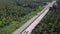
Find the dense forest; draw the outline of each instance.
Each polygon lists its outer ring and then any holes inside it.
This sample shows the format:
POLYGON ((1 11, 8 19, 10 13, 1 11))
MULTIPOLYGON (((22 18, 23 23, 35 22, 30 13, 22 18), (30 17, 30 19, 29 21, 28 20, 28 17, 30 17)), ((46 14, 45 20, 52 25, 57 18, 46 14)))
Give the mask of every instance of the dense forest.
POLYGON ((18 28, 24 24, 24 23, 35 15, 43 9, 43 7, 42 3, 45 2, 50 1, 51 2, 53 0, 0 0, 0 34, 10 34, 18 28))
POLYGON ((28 2, 26 2, 26 0, 0 0, 0 34, 10 34, 18 28, 23 25, 25 22, 31 18, 35 15, 42 10, 42 7, 38 1, 38 0, 36 0, 37 2, 34 2, 34 1, 27 0, 28 2), (25 4, 24 3, 31 3, 31 4, 28 5, 25 4), (23 2, 25 2, 23 3, 23 2), (20 3, 22 3, 20 4, 20 3), (32 2, 32 3, 31 2, 32 2), (33 2, 34 2, 34 3, 33 2), (37 3, 37 4, 36 3, 37 3), (23 4, 23 5, 22 4, 23 4), (24 6, 23 6, 24 5, 24 6), (26 5, 26 6, 25 6, 26 5))
MULTIPOLYGON (((8 23, 14 20, 15 21, 20 21, 19 18, 25 16, 25 15, 30 13, 35 10, 37 9, 35 8, 23 7, 19 5, 21 4, 17 5, 14 3, 17 3, 12 0, 0 0, 1 1, 0 4, 0 21, 2 21, 5 25, 8 24, 10 24, 8 23)), ((2 23, 1 22, 1 27, 3 27, 2 23)), ((37 5, 36 7, 38 7, 37 5)), ((27 3, 28 3, 28 2, 27 1, 27 3)), ((35 5, 34 4, 34 6, 35 6, 35 5)), ((32 7, 33 7, 33 6, 32 5, 32 7)))
POLYGON ((52 9, 54 10, 50 10, 48 13, 42 20, 36 27, 32 32, 32 34, 60 34, 60 9, 52 9))

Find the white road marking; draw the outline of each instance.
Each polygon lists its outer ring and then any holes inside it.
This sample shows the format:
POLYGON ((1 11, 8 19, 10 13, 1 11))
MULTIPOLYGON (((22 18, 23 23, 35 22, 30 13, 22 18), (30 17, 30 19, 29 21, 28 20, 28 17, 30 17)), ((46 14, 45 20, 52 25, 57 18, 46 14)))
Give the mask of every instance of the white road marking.
POLYGON ((28 28, 21 33, 24 34, 30 34, 35 27, 42 19, 47 13, 49 10, 48 8, 44 13, 39 16, 28 28))
POLYGON ((47 13, 49 10, 49 6, 50 8, 52 4, 53 5, 55 2, 54 0, 53 2, 48 4, 41 12, 37 13, 37 15, 36 15, 28 21, 21 27, 11 34, 21 34, 19 33, 26 34, 30 34, 35 27, 41 20, 47 13))

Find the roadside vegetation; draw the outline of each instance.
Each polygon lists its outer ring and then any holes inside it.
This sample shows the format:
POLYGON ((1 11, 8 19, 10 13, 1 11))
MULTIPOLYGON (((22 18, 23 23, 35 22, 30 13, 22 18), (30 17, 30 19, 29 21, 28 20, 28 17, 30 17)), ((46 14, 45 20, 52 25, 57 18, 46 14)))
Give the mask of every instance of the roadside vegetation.
POLYGON ((41 21, 35 28, 32 32, 31 34, 60 34, 60 9, 53 9, 55 10, 50 10, 46 15, 41 21))
MULTIPOLYGON (((25 6, 24 4, 24 6, 16 2, 14 1, 16 0, 0 0, 0 34, 10 34, 20 27, 21 26, 27 21, 39 12, 44 8, 40 5, 40 3, 38 2, 35 2, 34 4, 30 5, 25 6), (35 3, 39 4, 37 5, 35 3)), ((24 0, 23 1, 21 0, 23 3, 24 0)), ((30 1, 29 0, 29 2, 30 2, 30 1)), ((33 1, 32 0, 32 2, 33 2, 33 1)), ((25 2, 24 1, 24 3, 25 3, 25 2)), ((27 1, 27 3, 28 3, 28 2, 27 1)))

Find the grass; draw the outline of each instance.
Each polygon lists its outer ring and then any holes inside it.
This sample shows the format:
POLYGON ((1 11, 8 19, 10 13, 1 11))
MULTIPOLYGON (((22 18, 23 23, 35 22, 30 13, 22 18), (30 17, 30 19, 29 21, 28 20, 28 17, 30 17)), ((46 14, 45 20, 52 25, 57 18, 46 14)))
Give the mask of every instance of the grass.
MULTIPOLYGON (((19 21, 20 19, 20 22, 16 21, 14 21, 9 25, 2 28, 0 28, 0 34, 10 34, 20 27, 31 18, 43 9, 42 7, 39 7, 39 9, 35 9, 37 10, 30 13, 23 17, 20 17, 19 21)), ((0 22, 1 22, 1 21, 0 20, 0 22)))

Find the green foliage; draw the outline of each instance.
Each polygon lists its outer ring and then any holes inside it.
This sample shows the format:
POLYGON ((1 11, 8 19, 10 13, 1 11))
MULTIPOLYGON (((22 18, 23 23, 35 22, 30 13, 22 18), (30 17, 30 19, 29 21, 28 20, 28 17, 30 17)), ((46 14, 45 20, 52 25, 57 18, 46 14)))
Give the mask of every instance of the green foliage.
MULTIPOLYGON (((0 0, 0 34, 10 34, 18 28, 22 26, 25 22, 31 18, 43 9, 41 5, 40 8, 38 5, 38 8, 33 8, 20 6, 16 4, 15 4, 14 0, 0 0)), ((27 1, 27 3, 28 3, 28 2, 27 1)), ((36 6, 35 5, 35 7, 36 7, 36 6)))
POLYGON ((10 34, 18 28, 24 24, 24 23, 35 15, 37 14, 37 12, 41 11, 43 9, 41 5, 42 1, 43 0, 0 0, 0 34, 10 34))
POLYGON ((60 9, 54 9, 55 10, 50 10, 47 14, 42 20, 36 27, 32 32, 32 34, 60 34, 60 15, 59 17, 60 14, 60 10, 59 12, 60 9))

